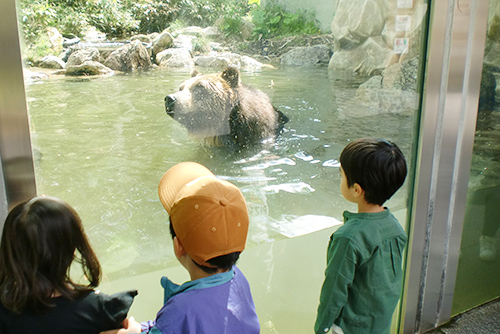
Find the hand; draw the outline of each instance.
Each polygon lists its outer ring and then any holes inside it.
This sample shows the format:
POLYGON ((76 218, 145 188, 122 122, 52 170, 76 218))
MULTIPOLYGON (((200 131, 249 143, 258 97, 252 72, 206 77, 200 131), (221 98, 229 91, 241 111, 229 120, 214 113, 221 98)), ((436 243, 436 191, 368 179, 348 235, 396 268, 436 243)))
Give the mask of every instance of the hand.
POLYGON ((133 316, 129 317, 131 318, 126 319, 122 322, 123 328, 121 329, 107 330, 109 331, 100 332, 100 334, 122 334, 137 333, 141 333, 141 327, 140 323, 135 320, 133 316))

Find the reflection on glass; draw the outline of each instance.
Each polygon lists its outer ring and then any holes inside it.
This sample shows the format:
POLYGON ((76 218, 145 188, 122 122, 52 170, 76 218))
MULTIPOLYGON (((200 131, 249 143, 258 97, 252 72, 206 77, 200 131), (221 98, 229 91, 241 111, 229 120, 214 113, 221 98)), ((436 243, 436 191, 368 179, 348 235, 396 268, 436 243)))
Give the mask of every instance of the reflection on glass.
POLYGON ((499 31, 500 13, 500 1, 494 0, 490 2, 490 8, 486 46, 477 119, 475 139, 469 185, 465 219, 457 278, 452 310, 452 314, 457 314, 500 296, 500 244, 498 234, 500 223, 499 215, 500 205, 500 134, 498 125, 500 124, 500 108, 495 98, 500 61, 499 53, 500 41, 499 31))
MULTIPOLYGON (((108 282, 104 289, 116 291, 137 287, 139 293, 131 313, 139 320, 153 319, 161 304, 159 279, 163 274, 181 283, 188 278, 174 257, 167 224, 168 219, 157 196, 158 180, 168 168, 181 161, 196 161, 206 166, 218 176, 234 183, 243 191, 250 213, 250 228, 248 242, 239 264, 250 282, 264 333, 300 333, 312 331, 324 272, 328 239, 345 210, 355 211, 355 207, 341 197, 337 160, 342 149, 351 140, 368 136, 384 138, 397 143, 409 162, 412 156, 413 122, 418 103, 417 83, 419 68, 421 23, 427 8, 423 1, 393 1, 389 8, 379 8, 379 14, 366 18, 360 14, 354 22, 346 22, 351 0, 339 1, 332 29, 337 40, 330 66, 278 66, 274 69, 241 70, 241 80, 268 93, 274 106, 291 119, 275 142, 240 151, 203 145, 187 135, 186 129, 165 113, 164 96, 179 90, 179 85, 189 77, 191 68, 159 67, 146 72, 136 71, 111 76, 89 77, 54 76, 27 86, 27 91, 38 192, 62 198, 77 209, 101 261, 108 282), (340 27, 349 26, 353 39, 340 27)), ((401 223, 406 222, 406 184, 387 204, 401 223)), ((202 68, 202 73, 219 72, 221 68, 202 68)))

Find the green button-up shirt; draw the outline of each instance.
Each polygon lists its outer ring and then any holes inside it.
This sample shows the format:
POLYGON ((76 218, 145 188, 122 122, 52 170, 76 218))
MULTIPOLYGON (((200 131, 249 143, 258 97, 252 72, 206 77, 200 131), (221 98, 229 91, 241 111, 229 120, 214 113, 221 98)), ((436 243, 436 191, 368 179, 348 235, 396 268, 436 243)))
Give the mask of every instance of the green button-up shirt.
POLYGON ((332 234, 328 247, 325 277, 320 296, 320 302, 315 327, 315 333, 327 333, 334 323, 342 328, 345 334, 376 334, 389 333, 393 313, 400 296, 402 285, 402 270, 403 252, 407 239, 406 233, 397 220, 387 208, 383 212, 375 213, 358 213, 344 212, 344 225, 332 234))

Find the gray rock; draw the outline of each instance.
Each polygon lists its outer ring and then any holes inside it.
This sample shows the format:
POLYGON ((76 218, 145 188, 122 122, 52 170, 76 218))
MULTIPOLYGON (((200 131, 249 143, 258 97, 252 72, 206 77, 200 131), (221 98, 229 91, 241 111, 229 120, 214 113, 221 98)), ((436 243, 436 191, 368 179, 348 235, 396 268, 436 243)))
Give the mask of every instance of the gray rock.
POLYGON ((153 39, 152 43, 153 55, 156 55, 166 49, 171 47, 174 39, 170 32, 166 30, 163 31, 163 32, 159 34, 156 38, 153 39))
POLYGON ((143 43, 150 44, 152 43, 152 39, 147 35, 141 34, 137 34, 139 35, 135 35, 130 38, 130 41, 138 40, 143 43))
POLYGON ((128 44, 123 46, 116 50, 111 53, 105 61, 104 65, 114 70, 126 72, 135 70, 140 69, 147 69, 151 67, 151 63, 150 56, 147 50, 140 40, 137 39, 128 44))
POLYGON ((66 63, 56 56, 52 55, 49 55, 44 57, 39 61, 38 66, 44 68, 57 69, 61 69, 65 68, 66 63))
POLYGON ((99 51, 95 48, 88 48, 86 49, 79 49, 74 51, 68 58, 66 65, 66 67, 72 67, 80 65, 86 62, 87 61, 99 61, 100 57, 100 55, 99 51))
POLYGON ((392 64, 395 63, 398 57, 393 53, 391 49, 388 49, 381 36, 373 38, 369 37, 360 47, 349 50, 343 50, 335 51, 329 62, 329 70, 344 70, 353 71, 361 75, 371 75, 378 74, 392 64))
POLYGON ((194 61, 189 50, 182 48, 170 48, 172 49, 167 49, 157 54, 156 55, 155 62, 161 67, 194 67, 194 61))
POLYGON ((286 53, 281 57, 281 64, 289 66, 305 66, 324 65, 328 65, 332 53, 329 47, 325 45, 316 45, 309 47, 297 47, 292 49, 286 53))
POLYGON ((92 61, 86 61, 83 63, 78 65, 66 66, 66 75, 109 75, 115 72, 111 69, 98 62, 92 61))
POLYGON ((363 43, 368 37, 380 36, 385 24, 388 13, 387 2, 384 0, 339 0, 334 19, 332 23, 332 33, 341 49, 351 49, 363 43))

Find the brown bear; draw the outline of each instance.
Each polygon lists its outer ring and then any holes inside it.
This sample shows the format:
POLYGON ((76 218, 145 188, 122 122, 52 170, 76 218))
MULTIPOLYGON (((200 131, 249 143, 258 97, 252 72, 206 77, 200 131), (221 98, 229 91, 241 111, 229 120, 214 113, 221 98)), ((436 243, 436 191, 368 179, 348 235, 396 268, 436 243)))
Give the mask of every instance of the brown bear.
POLYGON ((221 73, 201 75, 194 71, 191 78, 182 83, 178 92, 165 96, 165 105, 167 114, 183 125, 191 136, 202 140, 209 145, 224 146, 235 145, 240 148, 262 142, 268 139, 272 139, 282 131, 284 124, 290 119, 272 105, 267 94, 260 90, 247 86, 241 82, 239 70, 235 67, 229 66, 221 73))

